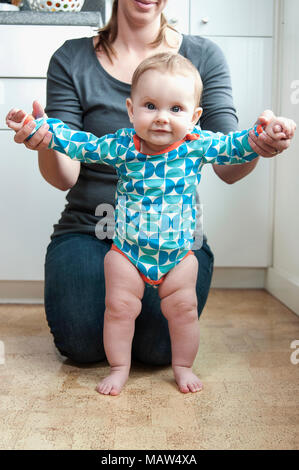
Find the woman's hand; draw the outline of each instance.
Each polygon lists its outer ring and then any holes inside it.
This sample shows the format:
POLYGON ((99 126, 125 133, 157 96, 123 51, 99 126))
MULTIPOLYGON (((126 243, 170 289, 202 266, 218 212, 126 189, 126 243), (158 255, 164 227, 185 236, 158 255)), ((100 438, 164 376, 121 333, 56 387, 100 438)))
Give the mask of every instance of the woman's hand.
POLYGON ((249 142, 253 150, 259 155, 266 157, 272 157, 282 152, 288 148, 290 144, 290 140, 293 138, 296 127, 295 121, 289 120, 289 132, 281 134, 283 130, 284 126, 284 118, 276 118, 274 114, 271 110, 265 110, 259 117, 256 123, 257 125, 260 124, 264 127, 268 125, 274 118, 276 125, 273 132, 279 135, 279 140, 268 134, 264 132, 257 137, 253 131, 250 132, 249 137, 249 142))
MULTIPOLYGON (((16 143, 22 143, 29 149, 34 150, 38 150, 47 149, 53 135, 48 131, 49 127, 47 124, 42 125, 32 137, 27 142, 26 140, 33 130, 35 126, 34 121, 29 121, 24 125, 26 118, 27 114, 22 110, 17 109, 13 108, 14 109, 10 110, 6 117, 6 123, 8 127, 15 131, 14 139, 16 143)), ((39 101, 34 101, 32 114, 35 119, 43 117, 47 118, 43 108, 38 102, 39 101)))

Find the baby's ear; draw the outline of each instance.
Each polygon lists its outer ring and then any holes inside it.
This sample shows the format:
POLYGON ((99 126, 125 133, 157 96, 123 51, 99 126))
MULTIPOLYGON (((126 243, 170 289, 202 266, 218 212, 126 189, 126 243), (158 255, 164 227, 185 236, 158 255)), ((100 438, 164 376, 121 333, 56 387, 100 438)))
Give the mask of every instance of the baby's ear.
POLYGON ((195 108, 192 120, 192 124, 195 125, 198 121, 200 118, 202 114, 203 110, 201 107, 196 107, 198 108, 195 108))
POLYGON ((133 104, 131 98, 127 98, 126 101, 127 110, 129 118, 131 123, 133 123, 133 104))
POLYGON ((202 114, 202 110, 203 111, 201 107, 196 107, 198 108, 195 108, 190 124, 189 128, 187 129, 190 133, 192 132, 195 125, 196 125, 202 114))

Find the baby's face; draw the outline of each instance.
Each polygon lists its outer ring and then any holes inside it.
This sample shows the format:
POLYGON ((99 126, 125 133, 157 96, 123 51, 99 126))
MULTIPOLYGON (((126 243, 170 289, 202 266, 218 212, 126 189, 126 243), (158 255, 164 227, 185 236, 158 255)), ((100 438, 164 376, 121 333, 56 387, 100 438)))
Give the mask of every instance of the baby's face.
POLYGON ((187 133, 191 132, 201 114, 201 108, 196 107, 194 93, 194 80, 192 76, 176 75, 169 73, 162 73, 156 70, 148 70, 142 74, 138 82, 132 98, 127 100, 127 106, 130 119, 138 136, 141 140, 141 151, 144 153, 159 152, 165 149, 174 143, 183 139, 187 133))

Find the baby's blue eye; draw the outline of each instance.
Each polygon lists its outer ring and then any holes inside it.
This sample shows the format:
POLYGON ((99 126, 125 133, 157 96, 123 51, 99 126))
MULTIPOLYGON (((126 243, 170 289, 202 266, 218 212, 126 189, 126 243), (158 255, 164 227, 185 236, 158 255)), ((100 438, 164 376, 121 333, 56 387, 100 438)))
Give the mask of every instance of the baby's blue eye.
POLYGON ((173 106, 171 109, 171 111, 176 113, 180 111, 181 110, 180 106, 176 105, 177 106, 173 106))
POLYGON ((150 110, 154 110, 155 109, 155 105, 152 103, 146 103, 146 107, 150 110))

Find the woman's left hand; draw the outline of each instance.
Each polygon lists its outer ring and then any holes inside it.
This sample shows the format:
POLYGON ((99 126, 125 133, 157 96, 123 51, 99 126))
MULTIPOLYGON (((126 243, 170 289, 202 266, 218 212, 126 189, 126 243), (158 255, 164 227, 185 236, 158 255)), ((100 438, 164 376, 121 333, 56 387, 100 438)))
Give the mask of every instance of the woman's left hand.
MULTIPOLYGON (((275 140, 264 132, 257 137, 254 131, 250 131, 249 138, 249 142, 253 150, 259 155, 266 157, 272 157, 277 155, 285 150, 290 146, 290 142, 293 137, 297 125, 293 122, 293 124, 288 136, 279 140, 275 140)), ((256 123, 265 126, 275 117, 274 113, 270 110, 265 110, 259 117, 256 123)))

